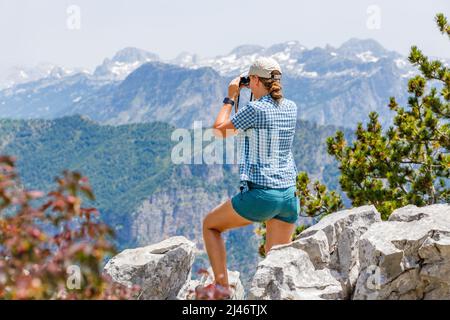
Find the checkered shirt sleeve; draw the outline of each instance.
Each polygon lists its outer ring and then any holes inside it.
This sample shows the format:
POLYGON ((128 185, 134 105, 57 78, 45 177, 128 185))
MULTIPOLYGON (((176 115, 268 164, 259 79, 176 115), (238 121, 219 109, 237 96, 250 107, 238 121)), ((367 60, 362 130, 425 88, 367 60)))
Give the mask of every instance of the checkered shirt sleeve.
POLYGON ((236 129, 242 130, 246 130, 254 126, 256 119, 256 111, 254 107, 253 107, 251 103, 248 103, 231 118, 231 121, 236 129))

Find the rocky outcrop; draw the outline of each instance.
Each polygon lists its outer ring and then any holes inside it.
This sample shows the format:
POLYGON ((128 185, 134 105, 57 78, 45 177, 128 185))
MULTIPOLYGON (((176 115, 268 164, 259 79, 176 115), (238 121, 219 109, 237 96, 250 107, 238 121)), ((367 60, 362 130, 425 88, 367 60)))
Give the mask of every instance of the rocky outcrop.
MULTIPOLYGON (((304 231, 291 244, 274 246, 259 264, 248 292, 247 299, 295 299, 299 300, 312 299, 450 299, 450 204, 437 204, 423 207, 411 205, 395 210, 387 221, 381 221, 379 212, 371 205, 339 211, 323 218, 320 222, 304 231)), ((191 279, 191 270, 196 249, 194 244, 183 237, 173 237, 155 245, 131 250, 126 250, 109 261, 104 270, 116 281, 129 286, 137 284, 143 287, 138 299, 194 299, 195 288, 199 285, 205 286, 213 282, 211 275, 197 280, 191 279)), ((240 281, 238 272, 228 271, 230 284, 235 288, 231 299, 245 299, 244 289, 240 281)))
POLYGON ((360 238, 360 256, 361 270, 353 297, 355 299, 450 299, 450 206, 446 204, 438 204, 420 208, 411 205, 398 209, 391 214, 389 221, 375 224, 360 238))
MULTIPOLYGON (((108 275, 116 282, 131 288, 135 285, 139 286, 140 290, 135 298, 142 300, 172 300, 177 299, 186 300, 191 300, 195 298, 195 288, 199 285, 205 286, 213 282, 212 276, 212 269, 208 268, 208 276, 197 280, 191 278, 191 271, 195 256, 198 252, 194 243, 181 236, 177 236, 167 239, 159 243, 140 248, 125 250, 109 260, 103 271, 108 275)), ((239 278, 239 272, 228 270, 229 284, 233 287, 231 300, 244 299, 244 289, 239 278)))
POLYGON ((418 207, 411 205, 398 209, 392 213, 388 221, 381 221, 379 213, 372 205, 337 212, 324 218, 317 224, 307 229, 291 244, 274 247, 259 265, 250 289, 249 298, 256 299, 450 299, 450 204, 438 204, 425 207, 418 207))
POLYGON ((116 282, 129 287, 137 284, 141 289, 136 299, 154 300, 175 299, 180 290, 190 278, 191 272, 191 267, 194 260, 195 250, 195 244, 183 237, 173 237, 156 244, 140 248, 126 250, 109 260, 105 267, 105 272, 116 282))
POLYGON ((374 206, 363 206, 358 208, 339 211, 323 218, 320 222, 304 231, 290 245, 276 246, 269 251, 266 259, 259 264, 249 292, 249 298, 254 299, 347 299, 351 294, 359 273, 359 259, 358 242, 360 237, 372 224, 381 221, 380 215, 374 206))
POLYGON ((341 299, 343 292, 342 287, 328 269, 316 269, 305 251, 297 249, 291 246, 280 248, 275 248, 271 250, 266 259, 260 263, 252 283, 248 298, 254 300, 264 299, 265 300, 298 300, 323 299, 327 298, 332 299, 341 299))

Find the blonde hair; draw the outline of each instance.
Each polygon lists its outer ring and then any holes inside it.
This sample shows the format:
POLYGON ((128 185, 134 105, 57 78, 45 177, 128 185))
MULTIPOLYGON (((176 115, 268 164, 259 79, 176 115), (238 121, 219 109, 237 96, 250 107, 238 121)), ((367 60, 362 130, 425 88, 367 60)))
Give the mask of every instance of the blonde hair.
MULTIPOLYGON (((280 102, 283 97, 282 87, 279 79, 265 78, 258 77, 268 91, 272 98, 273 99, 278 103, 280 102)), ((272 76, 276 75, 280 75, 282 74, 278 71, 274 70, 271 74, 272 76)))

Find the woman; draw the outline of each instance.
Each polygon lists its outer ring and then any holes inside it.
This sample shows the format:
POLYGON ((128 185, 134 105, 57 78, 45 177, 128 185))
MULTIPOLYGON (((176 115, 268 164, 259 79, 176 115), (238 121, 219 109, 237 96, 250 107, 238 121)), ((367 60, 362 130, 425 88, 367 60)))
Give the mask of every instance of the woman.
POLYGON ((212 210, 203 220, 203 236, 206 250, 214 273, 215 283, 229 289, 226 261, 226 248, 220 233, 224 231, 258 222, 266 221, 266 254, 275 245, 290 243, 299 211, 299 205, 295 190, 297 172, 291 150, 297 118, 297 107, 295 103, 283 97, 281 82, 281 69, 278 63, 270 58, 259 58, 252 65, 248 73, 250 80, 249 86, 255 99, 243 107, 230 119, 232 108, 240 92, 240 76, 230 82, 228 90, 228 94, 213 126, 216 135, 225 138, 237 132, 246 137, 243 141, 243 155, 239 165, 241 185, 241 192, 212 210))

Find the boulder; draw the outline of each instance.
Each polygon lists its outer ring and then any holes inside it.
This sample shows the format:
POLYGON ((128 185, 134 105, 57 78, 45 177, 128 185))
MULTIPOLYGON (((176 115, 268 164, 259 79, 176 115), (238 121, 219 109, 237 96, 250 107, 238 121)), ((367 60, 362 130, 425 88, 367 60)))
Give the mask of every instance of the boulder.
POLYGON ((450 299, 450 204, 437 204, 424 207, 418 207, 411 205, 395 210, 391 215, 388 221, 373 224, 361 238, 359 252, 361 269, 352 299, 450 299))
POLYGON ((343 290, 341 284, 333 276, 328 269, 316 270, 308 255, 305 251, 292 247, 276 246, 271 249, 266 258, 259 264, 248 295, 248 299, 255 300, 301 300, 342 299, 343 290))
POLYGON ((107 274, 116 282, 129 287, 135 285, 139 285, 141 289, 136 299, 149 300, 157 300, 176 299, 180 290, 191 277, 191 270, 195 255, 196 248, 194 243, 181 236, 177 236, 165 240, 159 243, 140 248, 125 250, 109 260, 104 269, 107 274))
POLYGON ((381 221, 380 214, 373 205, 366 205, 361 207, 339 211, 323 218, 315 225, 302 232, 290 245, 274 246, 265 259, 259 264, 248 296, 255 299, 346 299, 350 297, 359 274, 359 258, 358 241, 362 234, 366 232, 370 225, 381 221))

